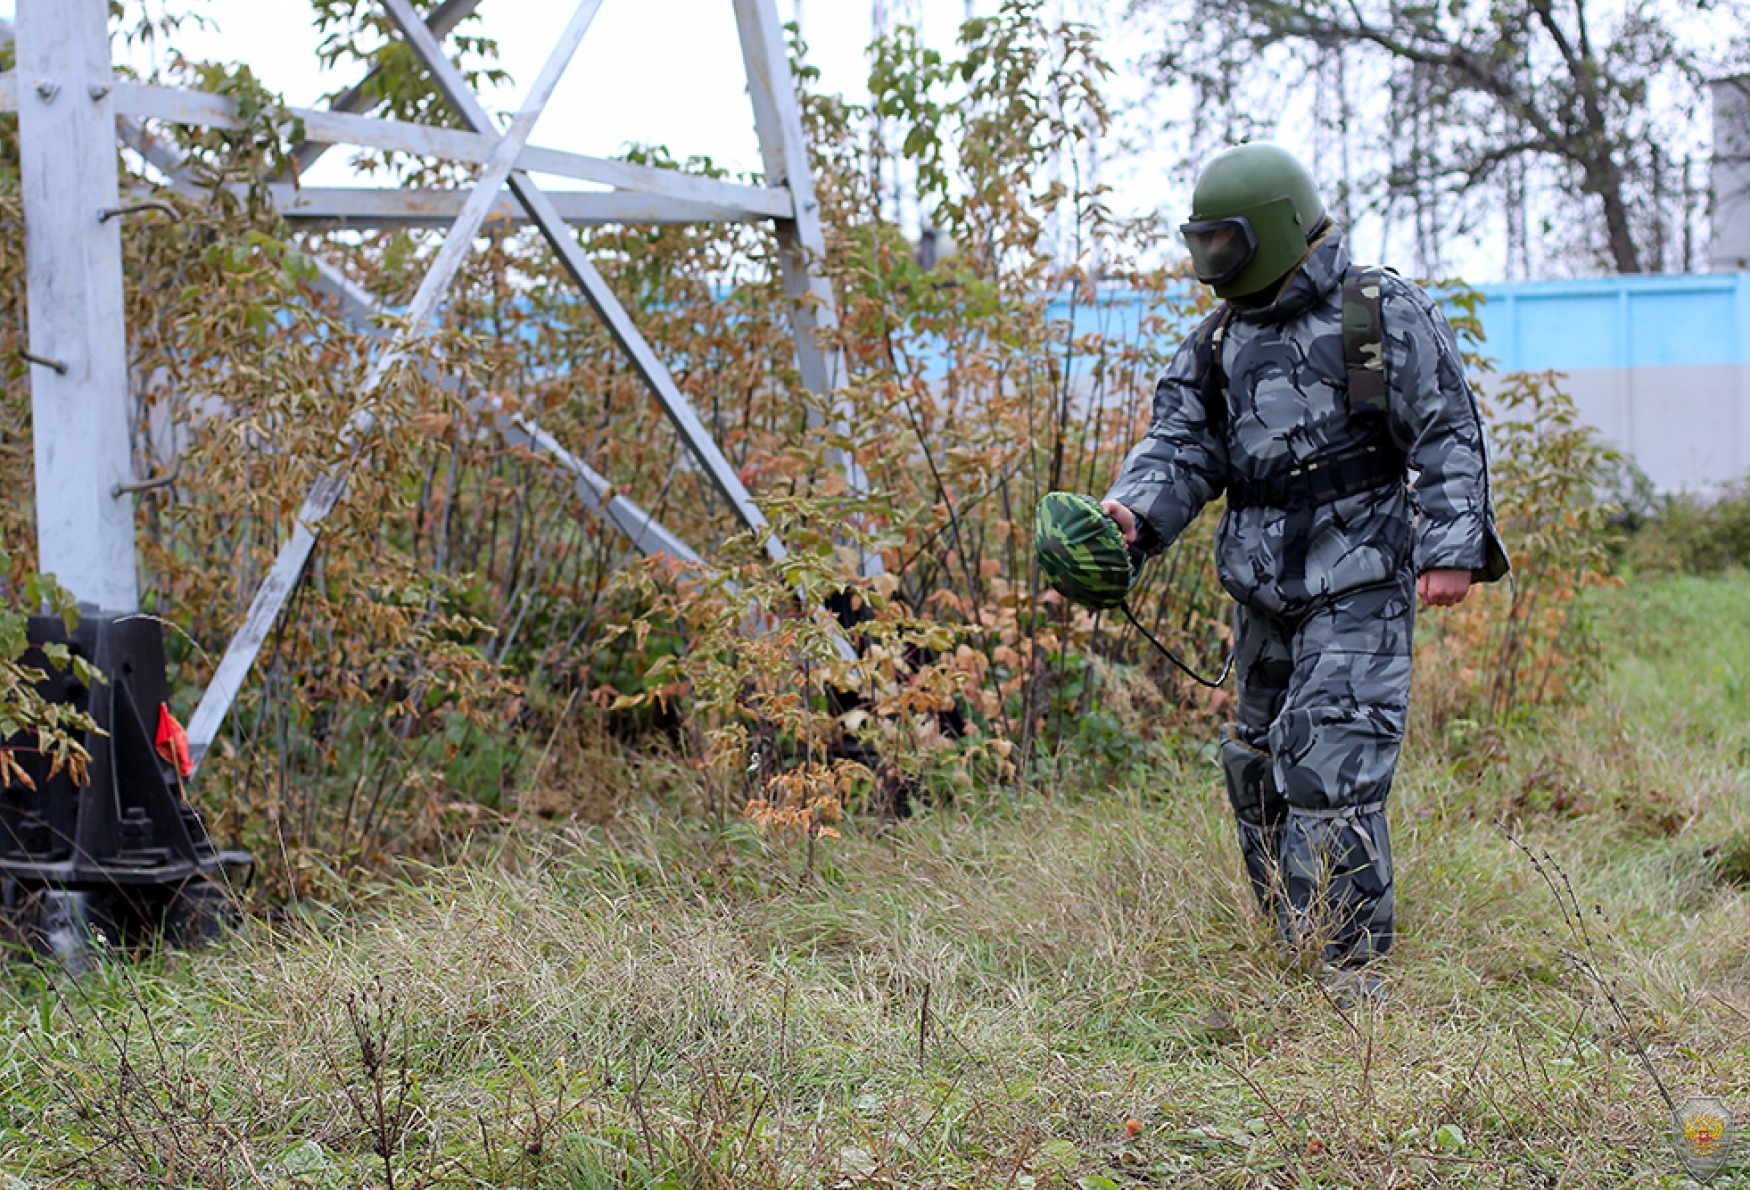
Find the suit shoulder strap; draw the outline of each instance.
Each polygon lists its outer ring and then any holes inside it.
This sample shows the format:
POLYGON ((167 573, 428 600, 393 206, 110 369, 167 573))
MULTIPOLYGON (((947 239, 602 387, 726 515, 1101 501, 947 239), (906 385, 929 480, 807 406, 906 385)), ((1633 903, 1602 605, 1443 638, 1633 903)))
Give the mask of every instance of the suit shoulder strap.
POLYGON ((1221 351, 1232 307, 1225 303, 1205 318, 1194 331, 1194 361, 1198 387, 1207 425, 1219 436, 1225 437, 1228 417, 1227 381, 1221 365, 1221 351))
POLYGON ((1382 308, 1383 268, 1351 266, 1346 272, 1343 284, 1341 322, 1350 414, 1386 415, 1389 407, 1382 308))

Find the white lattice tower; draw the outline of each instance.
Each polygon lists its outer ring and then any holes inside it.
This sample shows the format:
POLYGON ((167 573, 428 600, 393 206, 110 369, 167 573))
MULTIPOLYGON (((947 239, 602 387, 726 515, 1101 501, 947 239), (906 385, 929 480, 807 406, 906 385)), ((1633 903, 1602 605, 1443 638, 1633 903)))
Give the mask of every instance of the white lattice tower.
MULTIPOLYGON (((501 131, 442 48, 440 40, 482 0, 445 0, 422 19, 407 0, 378 0, 399 36, 467 127, 459 131, 369 117, 369 90, 360 84, 326 109, 289 109, 309 138, 296 154, 305 167, 333 143, 477 164, 482 169, 473 187, 451 191, 269 187, 274 202, 293 226, 342 219, 361 226, 444 226, 449 230, 394 338, 386 338, 367 388, 433 326, 448 287, 487 219, 510 219, 536 227, 663 409, 707 478, 748 529, 766 528, 757 503, 569 229, 574 225, 767 220, 775 227, 802 383, 824 399, 838 386, 843 362, 822 340, 836 320, 834 295, 820 268, 825 246, 777 0, 732 0, 765 175, 764 185, 743 185, 540 147, 532 138, 536 123, 603 0, 580 0, 512 122, 501 131), (531 170, 611 188, 548 192, 531 179, 531 170)), ((222 96, 118 80, 111 68, 107 0, 18 0, 15 70, 0 75, 0 110, 18 113, 26 237, 40 563, 78 599, 108 613, 138 608, 132 497, 147 477, 133 476, 128 440, 120 224, 140 197, 118 193, 116 132, 176 186, 195 190, 182 162, 149 135, 149 121, 235 129, 242 124, 234 101, 222 96)), ((355 452, 316 483, 188 727, 196 761, 210 744, 304 568, 360 457, 355 452)), ((574 475, 580 496, 642 551, 673 553, 696 563, 698 556, 535 424, 509 417, 500 428, 507 438, 549 455, 574 475)), ((324 265, 322 286, 342 310, 375 333, 376 299, 324 265)), ((856 491, 866 482, 853 457, 838 459, 856 491)), ((767 552, 781 558, 784 545, 770 537, 767 552)), ((867 556, 864 572, 879 570, 879 558, 867 556)))

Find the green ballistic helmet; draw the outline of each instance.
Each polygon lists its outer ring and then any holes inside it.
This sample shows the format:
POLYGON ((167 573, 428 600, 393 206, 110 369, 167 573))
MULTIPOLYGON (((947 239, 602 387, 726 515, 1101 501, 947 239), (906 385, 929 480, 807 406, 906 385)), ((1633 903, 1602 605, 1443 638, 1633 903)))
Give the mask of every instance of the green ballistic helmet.
POLYGON ((1287 274, 1305 256, 1308 240, 1324 221, 1324 207, 1311 174, 1291 153, 1271 143, 1252 143, 1225 149, 1205 164, 1195 184, 1191 220, 1181 227, 1198 279, 1212 288, 1217 297, 1228 299, 1260 292, 1287 274))
POLYGON ((1092 497, 1075 493, 1051 492, 1041 499, 1036 509, 1035 552, 1042 576, 1060 595, 1073 602, 1096 611, 1122 605, 1135 578, 1130 555, 1117 524, 1092 497))

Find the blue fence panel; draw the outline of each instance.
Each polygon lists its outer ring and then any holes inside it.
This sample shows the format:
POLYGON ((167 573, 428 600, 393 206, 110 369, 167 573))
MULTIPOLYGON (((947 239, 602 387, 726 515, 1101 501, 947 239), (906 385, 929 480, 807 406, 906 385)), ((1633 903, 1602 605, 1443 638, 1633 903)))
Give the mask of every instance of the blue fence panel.
MULTIPOLYGON (((1477 311, 1485 337, 1481 350, 1500 371, 1560 371, 1685 366, 1750 366, 1750 273, 1619 277, 1574 281, 1496 283, 1477 287, 1485 299, 1477 311)), ((1165 295, 1145 294, 1115 283, 1075 292, 1064 290, 1049 298, 1049 320, 1061 330, 1067 325, 1078 336, 1099 333, 1109 341, 1134 342, 1145 332, 1141 322, 1151 314, 1161 319, 1160 347, 1173 347, 1198 321, 1193 309, 1194 286, 1187 282, 1165 295)), ((926 376, 939 379, 948 366, 939 344, 913 343, 914 359, 926 376)), ((1086 367, 1087 360, 1072 356, 1072 368, 1086 367)))
POLYGON ((1485 350, 1505 371, 1668 366, 1750 365, 1750 274, 1731 274, 1618 277, 1597 280, 1498 284, 1478 287, 1486 299, 1479 313, 1487 340, 1485 350))
MULTIPOLYGON (((1750 365, 1750 273, 1621 277, 1574 281, 1496 283, 1477 287, 1486 299, 1478 311, 1486 338, 1483 350, 1503 371, 1731 365, 1750 365)), ((1133 338, 1150 299, 1115 284, 1072 296, 1066 290, 1050 300, 1050 318, 1059 324, 1071 318, 1077 335, 1098 331, 1118 338, 1133 338)), ((1177 339, 1189 330, 1196 319, 1185 314, 1166 333, 1177 339)), ((1189 283, 1170 298, 1186 310, 1193 295, 1189 283)))

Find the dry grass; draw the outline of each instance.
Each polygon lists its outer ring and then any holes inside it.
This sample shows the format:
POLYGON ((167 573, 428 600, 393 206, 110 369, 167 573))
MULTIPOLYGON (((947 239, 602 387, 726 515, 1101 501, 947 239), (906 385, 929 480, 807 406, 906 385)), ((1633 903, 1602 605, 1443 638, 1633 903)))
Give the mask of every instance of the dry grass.
POLYGON ((222 951, 105 973, 77 988, 16 972, 8 1012, 0 1157, 22 1185, 437 1186, 1677 1186, 1659 1095, 1634 1049, 1643 1046, 1674 1093, 1711 1093, 1750 1108, 1750 897, 1720 862, 1750 825, 1744 725, 1727 671, 1750 672, 1750 625, 1730 622, 1746 584, 1682 582, 1611 597, 1621 640, 1659 640, 1663 656, 1626 654, 1590 706, 1542 723, 1412 746, 1394 812, 1403 934, 1389 967, 1393 998, 1381 1011, 1346 1011, 1276 958, 1244 888, 1213 766, 1165 761, 1146 788, 1017 793, 932 810, 887 832, 853 828, 808 882, 798 852, 737 826, 723 831, 656 813, 497 843, 496 864, 420 871, 347 918, 307 906, 290 927, 255 927, 222 951), (1532 867, 1495 822, 1499 816, 1571 878, 1595 944, 1580 948, 1532 867), (1629 1029, 1567 957, 1576 951, 1612 981, 1629 1029), (1685 613, 1710 627, 1705 640, 1667 642, 1657 626, 1685 613))

